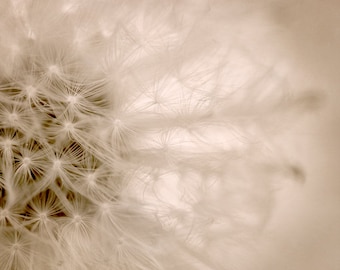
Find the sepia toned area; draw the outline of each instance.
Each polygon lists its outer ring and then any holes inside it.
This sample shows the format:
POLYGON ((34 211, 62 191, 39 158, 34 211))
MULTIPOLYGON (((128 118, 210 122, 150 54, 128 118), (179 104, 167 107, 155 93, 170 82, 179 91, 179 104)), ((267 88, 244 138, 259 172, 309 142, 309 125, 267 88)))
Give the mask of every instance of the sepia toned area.
POLYGON ((339 3, 335 1, 252 0, 87 0, 4 0, 0 5, 0 270, 88 270, 272 270, 340 270, 340 168, 338 164, 340 127, 339 86, 340 54, 339 3))

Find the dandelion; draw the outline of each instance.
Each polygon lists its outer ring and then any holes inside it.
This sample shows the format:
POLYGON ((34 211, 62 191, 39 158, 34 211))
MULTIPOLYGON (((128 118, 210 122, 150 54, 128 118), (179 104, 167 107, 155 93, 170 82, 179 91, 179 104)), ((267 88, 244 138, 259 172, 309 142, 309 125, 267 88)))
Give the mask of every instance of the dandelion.
POLYGON ((1 232, 0 237, 1 238, 0 245, 1 250, 0 257, 0 265, 1 269, 7 270, 16 269, 31 269, 31 265, 32 243, 28 237, 17 231, 11 230, 3 231, 1 232))
POLYGON ((0 129, 0 153, 2 157, 2 163, 5 163, 9 161, 12 161, 13 155, 14 157, 14 152, 17 152, 22 140, 22 134, 14 129, 0 129))
MULTIPOLYGON (((294 19, 288 31, 280 22, 279 28, 265 26, 274 3, 266 3, 266 8, 256 11, 258 4, 250 5, 246 2, 197 0, 169 1, 140 0, 118 1, 39 0, 31 1, 0 1, 0 146, 0 270, 58 270, 111 270, 230 269, 250 269, 255 267, 243 267, 241 261, 253 261, 247 257, 254 244, 261 250, 276 209, 277 182, 281 179, 300 177, 297 172, 286 170, 295 166, 274 145, 281 144, 288 149, 291 141, 279 133, 298 119, 298 112, 317 109, 315 98, 310 101, 308 91, 302 95, 294 93, 289 72, 290 64, 283 68, 271 52, 280 44, 279 54, 282 55, 287 42, 271 42, 278 28, 281 36, 289 36, 296 27, 294 19), (273 47, 263 55, 257 46, 267 46, 273 47)), ((295 53, 294 41, 290 41, 286 56, 295 53)), ((300 167, 304 177, 308 178, 308 169, 300 167)), ((297 61, 296 65, 302 70, 303 64, 297 61)), ((299 81, 297 88, 305 86, 299 81)))

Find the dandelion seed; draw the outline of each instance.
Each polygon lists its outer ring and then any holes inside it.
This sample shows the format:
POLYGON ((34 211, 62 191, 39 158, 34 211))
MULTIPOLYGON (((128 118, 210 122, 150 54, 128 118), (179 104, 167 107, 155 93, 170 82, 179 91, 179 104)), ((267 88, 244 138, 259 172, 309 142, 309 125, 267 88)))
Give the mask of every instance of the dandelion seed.
POLYGON ((27 136, 31 136, 37 132, 31 129, 33 127, 37 128, 39 124, 39 117, 35 118, 35 116, 31 111, 27 110, 27 107, 15 104, 13 105, 8 105, 7 107, 3 106, 0 109, 0 128, 6 129, 11 128, 18 130, 24 134, 27 134, 27 136))
MULTIPOLYGON (((7 204, 3 207, 0 207, 0 226, 3 228, 11 226, 15 228, 19 228, 23 225, 21 225, 22 221, 22 216, 20 215, 21 209, 14 206, 7 206, 9 200, 7 200, 7 204)), ((14 201, 12 204, 13 204, 16 202, 14 201)))
POLYGON ((51 86, 54 89, 62 88, 63 84, 71 83, 73 76, 70 75, 70 71, 76 68, 73 55, 63 46, 59 49, 53 44, 45 44, 38 50, 42 51, 33 59, 34 63, 34 67, 36 71, 39 75, 39 80, 41 84, 48 85, 47 91, 51 86))
POLYGON ((38 181, 42 178, 45 173, 47 168, 46 165, 46 160, 45 160, 47 153, 46 149, 42 150, 40 149, 44 146, 33 140, 31 140, 25 143, 24 142, 24 147, 21 147, 19 153, 13 156, 16 162, 15 165, 15 172, 14 177, 19 185, 22 184, 27 184, 33 181, 38 181))
POLYGON ((29 238, 26 237, 19 232, 15 231, 7 231, 1 232, 0 237, 1 238, 0 245, 1 252, 0 253, 0 268, 5 270, 18 269, 29 269, 31 261, 31 257, 32 251, 31 249, 32 243, 29 238))
MULTIPOLYGON (((84 126, 84 130, 85 127, 84 121, 80 121, 72 115, 68 114, 62 114, 57 117, 46 117, 46 121, 44 125, 44 130, 45 128, 46 134, 50 140, 55 142, 58 147, 62 145, 69 144, 73 140, 81 140, 82 136, 84 136, 84 132, 82 130, 84 126)), ((86 119, 85 123, 87 123, 86 119)))
POLYGON ((59 96, 55 98, 58 99, 62 102, 66 102, 68 105, 68 110, 75 113, 80 113, 88 115, 98 114, 99 115, 106 115, 110 106, 109 96, 109 92, 107 88, 107 80, 99 80, 97 81, 89 81, 91 82, 84 81, 77 83, 73 83, 65 86, 65 90, 61 92, 59 96))
POLYGON ((91 250, 91 240, 93 236, 94 228, 94 222, 93 218, 91 214, 91 204, 83 199, 79 197, 73 197, 71 200, 72 204, 70 209, 67 210, 68 214, 63 220, 60 233, 61 238, 70 252, 74 255, 81 256, 81 254, 85 254, 91 250))
POLYGON ((58 216, 62 216, 63 212, 63 208, 59 200, 51 190, 47 190, 40 193, 29 201, 27 210, 27 214, 25 216, 23 224, 27 227, 33 232, 37 232, 43 236, 48 237, 55 240, 58 226, 57 222, 58 216))
POLYGON ((9 213, 8 209, 0 209, 0 222, 1 226, 6 226, 9 215, 9 213))
POLYGON ((21 143, 22 138, 20 138, 22 135, 14 129, 0 129, 0 154, 1 158, 0 163, 5 164, 12 166, 14 154, 17 152, 21 143))
POLYGON ((50 160, 52 169, 50 173, 49 172, 49 177, 45 180, 50 181, 54 181, 58 179, 60 179, 62 184, 65 185, 65 183, 68 187, 70 184, 71 179, 72 175, 74 175, 72 171, 73 167, 71 163, 65 156, 61 156, 58 154, 59 155, 52 156, 50 160))
POLYGON ((34 76, 35 71, 33 67, 29 72, 31 74, 25 74, 24 76, 21 74, 11 79, 18 82, 10 87, 9 86, 9 91, 8 95, 12 96, 13 94, 13 99, 19 103, 26 108, 27 113, 32 114, 33 111, 34 115, 36 109, 41 112, 46 110, 44 107, 46 102, 42 93, 42 90, 44 87, 34 76))

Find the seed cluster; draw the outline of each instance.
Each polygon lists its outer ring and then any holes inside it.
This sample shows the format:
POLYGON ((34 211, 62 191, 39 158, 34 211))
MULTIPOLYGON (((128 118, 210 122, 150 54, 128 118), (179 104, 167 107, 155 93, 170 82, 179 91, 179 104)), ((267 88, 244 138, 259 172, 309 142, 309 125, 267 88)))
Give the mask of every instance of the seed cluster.
POLYGON ((0 3, 0 41, 0 270, 74 270, 95 269, 102 270, 225 269, 224 260, 231 260, 244 244, 253 241, 269 216, 273 190, 272 183, 292 176, 282 160, 274 158, 275 154, 265 142, 268 135, 274 137, 281 125, 271 125, 278 119, 290 119, 285 113, 286 105, 293 106, 275 73, 262 66, 227 39, 230 29, 216 29, 216 35, 209 30, 213 21, 220 25, 219 12, 207 13, 210 9, 199 0, 192 9, 192 1, 170 1, 166 4, 159 1, 118 0, 78 1, 37 0, 33 1, 4 1, 0 3))

